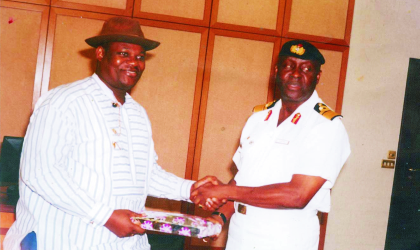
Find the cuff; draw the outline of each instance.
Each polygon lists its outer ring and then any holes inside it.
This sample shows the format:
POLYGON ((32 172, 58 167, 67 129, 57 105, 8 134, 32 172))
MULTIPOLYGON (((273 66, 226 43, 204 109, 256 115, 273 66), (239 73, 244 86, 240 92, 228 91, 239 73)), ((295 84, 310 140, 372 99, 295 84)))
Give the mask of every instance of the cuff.
POLYGON ((192 185, 197 181, 185 180, 184 180, 181 186, 180 193, 181 191, 180 195, 183 199, 188 201, 191 202, 190 197, 191 193, 191 189, 192 185))
POLYGON ((111 216, 114 210, 111 208, 101 203, 97 204, 95 204, 88 216, 90 219, 90 223, 92 224, 96 224, 102 226, 106 223, 111 216))

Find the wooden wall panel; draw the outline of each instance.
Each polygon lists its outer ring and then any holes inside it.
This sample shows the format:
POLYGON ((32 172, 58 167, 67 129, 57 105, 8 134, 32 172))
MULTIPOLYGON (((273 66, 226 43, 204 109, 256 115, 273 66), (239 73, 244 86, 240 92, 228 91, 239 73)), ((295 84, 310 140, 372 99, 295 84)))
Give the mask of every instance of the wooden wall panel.
POLYGON ((196 89, 200 95, 201 91, 203 68, 198 67, 204 64, 205 51, 201 51, 202 43, 207 43, 207 28, 197 28, 193 31, 177 30, 166 28, 143 26, 143 30, 147 37, 161 42, 160 46, 156 49, 148 52, 146 67, 141 79, 132 92, 132 96, 145 108, 151 120, 156 151, 159 157, 158 163, 166 170, 184 178, 187 161, 189 141, 196 89))
POLYGON ((213 5, 211 23, 212 27, 217 28, 241 31, 279 36, 281 33, 283 20, 283 16, 285 4, 285 0, 250 0, 246 1, 228 0, 214 0, 213 5))
POLYGON ((322 67, 322 72, 321 79, 316 89, 324 102, 337 112, 341 114, 343 96, 345 84, 346 73, 349 49, 349 48, 345 46, 330 45, 326 44, 314 43, 313 44, 318 47, 325 58, 326 62, 322 67))
POLYGON ((166 21, 187 24, 202 26, 208 26, 210 19, 211 4, 211 0, 160 0, 158 5, 155 0, 135 0, 133 16, 142 18, 166 21))
POLYGON ((127 1, 115 0, 60 0, 55 2, 56 3, 60 2, 65 3, 69 3, 82 4, 96 6, 112 8, 121 9, 126 9, 127 7, 127 1))
POLYGON ((279 0, 250 0, 246 1, 224 0, 219 0, 217 22, 232 24, 251 27, 255 27, 265 29, 269 29, 273 30, 276 29, 277 23, 277 19, 279 3, 279 0))
MULTIPOLYGON (((192 164, 198 120, 198 110, 201 91, 205 53, 205 47, 208 32, 206 28, 195 28, 179 25, 165 25, 166 27, 159 27, 159 23, 141 21, 146 25, 154 25, 158 27, 144 26, 142 27, 147 37, 162 42, 157 49, 148 52, 146 68, 139 83, 132 92, 132 96, 146 109, 151 120, 156 151, 159 157, 158 164, 166 170, 180 177, 191 179, 186 172, 192 168, 192 164)), ((164 199, 149 197, 146 203, 147 209, 175 212, 181 212, 181 202, 164 199)))
MULTIPOLYGON (((236 167, 231 159, 239 144, 239 137, 247 119, 252 113, 252 109, 255 105, 263 104, 272 99, 272 91, 269 91, 270 77, 273 67, 273 52, 280 42, 279 39, 255 35, 245 36, 237 32, 215 31, 210 34, 203 92, 202 110, 200 114, 199 133, 194 170, 196 175, 201 178, 207 175, 214 175, 224 182, 229 181, 236 172, 236 167)), ((195 214, 207 217, 208 213, 196 207, 195 214)), ((219 246, 224 246, 225 235, 212 245, 219 246)), ((201 241, 192 239, 192 245, 207 245, 201 241)))
POLYGON ((105 13, 117 15, 132 16, 133 6, 134 0, 51 0, 51 5, 55 7, 67 8, 72 9, 82 10, 94 12, 105 13))
POLYGON ((141 12, 145 12, 173 16, 186 18, 197 19, 202 20, 204 16, 205 0, 160 0, 159 4, 156 4, 156 1, 152 0, 139 0, 141 12))
POLYGON ((310 40, 343 45, 349 45, 350 39, 350 32, 353 13, 354 1, 348 0, 341 0, 335 1, 325 0, 317 1, 295 0, 287 0, 285 18, 285 26, 283 30, 283 35, 287 37, 301 38, 310 40))
POLYGON ((85 39, 99 34, 105 19, 111 16, 85 12, 68 10, 55 8, 51 9, 50 22, 47 47, 46 58, 47 63, 44 69, 42 93, 60 85, 68 83, 85 78, 93 73, 95 68, 95 49, 85 43, 85 39))
POLYGON ((322 73, 320 81, 316 88, 319 95, 327 105, 329 105, 332 109, 336 109, 338 91, 340 80, 339 82, 341 67, 342 57, 342 53, 338 51, 326 50, 320 49, 321 53, 324 55, 326 62, 322 67, 322 73))
POLYGON ((0 7, 0 115, 0 138, 2 139, 5 135, 12 136, 24 136, 29 119, 32 110, 33 98, 39 95, 39 89, 41 81, 41 76, 46 37, 48 14, 48 8, 40 5, 34 6, 26 4, 2 1, 0 7))
MULTIPOLYGON (((17 2, 21 2, 34 4, 49 5, 50 5, 51 1, 52 0, 20 0, 17 2)), ((10 1, 14 1, 16 0, 12 0, 10 1)))
POLYGON ((203 132, 202 146, 201 150, 199 178, 208 175, 216 175, 225 182, 230 180, 235 172, 233 164, 231 159, 238 145, 241 131, 254 106, 260 104, 264 104, 268 98, 269 82, 272 65, 274 47, 276 40, 268 37, 258 37, 254 40, 227 36, 231 33, 221 32, 212 34, 209 46, 214 46, 206 65, 206 80, 203 85, 208 87, 208 96, 205 105, 205 113, 200 114, 200 119, 205 119, 205 124, 203 132))

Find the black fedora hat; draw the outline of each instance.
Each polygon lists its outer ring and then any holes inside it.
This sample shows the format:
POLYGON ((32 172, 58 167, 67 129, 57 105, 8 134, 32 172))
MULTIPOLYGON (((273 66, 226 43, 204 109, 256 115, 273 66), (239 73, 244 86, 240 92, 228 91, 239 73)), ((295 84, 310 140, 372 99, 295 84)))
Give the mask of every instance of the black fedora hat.
POLYGON ((109 19, 105 22, 99 35, 86 39, 86 43, 95 48, 105 43, 112 42, 122 42, 141 45, 146 51, 151 50, 159 46, 160 42, 155 41, 151 40, 145 38, 138 21, 130 18, 124 17, 114 17, 109 19))

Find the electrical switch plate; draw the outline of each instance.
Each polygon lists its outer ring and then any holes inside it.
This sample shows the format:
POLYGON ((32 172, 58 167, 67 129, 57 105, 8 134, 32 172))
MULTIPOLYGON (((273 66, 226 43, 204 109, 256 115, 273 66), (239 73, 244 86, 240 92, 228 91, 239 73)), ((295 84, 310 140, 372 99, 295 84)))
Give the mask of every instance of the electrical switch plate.
POLYGON ((388 159, 396 159, 396 151, 388 151, 388 159))
POLYGON ((384 168, 389 168, 393 169, 395 166, 395 160, 387 160, 383 159, 382 162, 381 167, 384 168))

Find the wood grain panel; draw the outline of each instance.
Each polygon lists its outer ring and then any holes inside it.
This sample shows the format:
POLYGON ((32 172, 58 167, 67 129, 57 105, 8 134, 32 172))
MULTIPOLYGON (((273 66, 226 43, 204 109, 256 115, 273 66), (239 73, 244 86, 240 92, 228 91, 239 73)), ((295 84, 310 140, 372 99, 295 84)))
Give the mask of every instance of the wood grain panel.
POLYGON ((112 14, 117 15, 132 16, 134 0, 51 0, 51 5, 55 7, 67 8, 72 9, 82 10, 94 12, 112 14))
MULTIPOLYGON (((233 176, 235 170, 231 159, 237 147, 242 129, 254 106, 265 103, 268 98, 269 82, 272 65, 274 45, 275 40, 269 37, 264 40, 252 40, 244 38, 230 37, 228 33, 223 32, 218 35, 212 34, 209 46, 214 46, 211 53, 208 57, 206 65, 206 80, 204 86, 208 85, 208 98, 205 105, 205 117, 203 110, 199 120, 206 118, 203 133, 203 137, 198 178, 208 175, 216 175, 225 182, 229 181, 233 176)), ((255 39, 260 38, 264 39, 266 37, 255 37, 255 39)))
MULTIPOLYGON (((158 163, 168 171, 181 177, 185 177, 185 169, 187 162, 187 156, 191 123, 196 86, 197 74, 204 71, 199 69, 200 48, 203 36, 202 34, 206 29, 200 28, 195 32, 155 27, 143 26, 143 30, 150 38, 161 42, 161 45, 156 49, 148 52, 147 57, 146 69, 143 74, 141 79, 131 94, 147 111, 152 123, 155 145, 157 153, 161 156, 158 163)), ((207 32, 203 35, 207 36, 207 32)))
POLYGON ((195 1, 187 0, 160 0, 158 5, 155 0, 140 0, 140 7, 141 11, 150 13, 187 18, 203 20, 204 15, 205 0, 193 0, 195 1))
POLYGON ((219 0, 217 20, 219 22, 259 28, 272 30, 276 29, 279 0, 249 0, 245 1, 227 0, 219 0))
POLYGON ((210 21, 211 4, 212 0, 161 0, 157 3, 156 1, 152 0, 135 0, 133 16, 142 18, 165 21, 178 23, 195 25, 202 26, 208 26, 210 21))
MULTIPOLYGON (((278 52, 280 39, 272 37, 217 30, 211 30, 209 40, 202 99, 198 132, 197 145, 195 157, 193 178, 198 179, 208 175, 215 175, 224 182, 229 181, 237 171, 232 159, 233 155, 237 148, 242 129, 254 106, 259 104, 263 104, 274 98, 270 79, 273 73, 274 63, 273 52, 278 52)), ((226 237, 225 232, 218 241, 211 243, 213 247, 224 246, 226 237)), ((209 245, 193 238, 190 244, 198 246, 209 245)), ((196 208, 194 213, 204 217, 208 215, 204 210, 196 208)))
POLYGON ((42 74, 41 76, 45 46, 48 15, 48 7, 39 5, 34 5, 2 1, 0 7, 0 111, 0 139, 6 135, 20 137, 24 136, 32 109, 34 95, 38 97, 42 74))
MULTIPOLYGON (((203 28, 178 25, 164 25, 160 23, 142 21, 143 29, 149 38, 162 42, 157 49, 148 52, 146 69, 139 83, 132 92, 132 96, 146 109, 151 120, 156 151, 159 157, 158 164, 166 170, 180 177, 191 179, 186 172, 192 168, 192 164, 198 119, 198 110, 200 98, 205 54, 205 46, 207 42, 207 29, 203 28), (144 25, 154 25, 154 27, 144 25)), ((149 209, 156 209, 175 212, 180 212, 181 203, 179 202, 149 197, 146 204, 149 209)))
POLYGON ((293 0, 291 4, 291 16, 290 20, 289 31, 297 33, 328 37, 340 39, 344 39, 348 4, 348 0, 331 1, 329 0, 312 1, 298 0, 293 0))
POLYGON ((50 5, 51 1, 52 0, 19 0, 19 2, 29 3, 34 4, 49 5, 50 5))
POLYGON ((336 108, 338 91, 339 87, 339 81, 341 68, 342 56, 342 52, 329 50, 325 50, 321 49, 321 53, 325 56, 326 62, 322 67, 322 73, 320 81, 317 86, 316 89, 319 95, 325 103, 335 110, 336 108))
POLYGON ((227 0, 214 0, 213 2, 211 22, 211 27, 216 28, 240 31, 263 34, 279 36, 281 35, 285 4, 285 0, 249 0, 245 1, 227 0))
POLYGON ((325 0, 317 1, 295 0, 287 0, 286 4, 285 21, 283 32, 283 36, 287 37, 304 39, 340 45, 349 45, 354 6, 354 0, 341 0, 335 1, 325 0))
POLYGON ((46 57, 46 64, 44 68, 42 92, 43 93, 57 86, 79 80, 93 74, 95 67, 95 49, 85 43, 85 39, 99 34, 105 19, 112 16, 86 12, 67 10, 66 9, 52 8, 51 12, 46 57))

